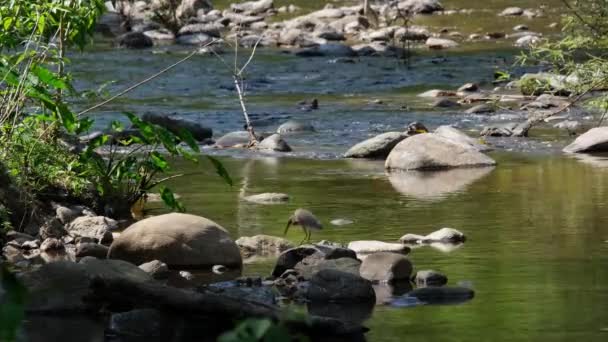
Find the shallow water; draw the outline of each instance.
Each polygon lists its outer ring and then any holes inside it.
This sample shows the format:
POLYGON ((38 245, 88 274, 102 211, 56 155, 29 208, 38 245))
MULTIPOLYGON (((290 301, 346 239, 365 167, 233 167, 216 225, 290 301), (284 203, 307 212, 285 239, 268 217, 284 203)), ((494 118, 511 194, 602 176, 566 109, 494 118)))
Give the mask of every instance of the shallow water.
MULTIPOLYGON (((370 341, 473 341, 490 339, 502 341, 605 340, 608 336, 608 292, 603 285, 608 281, 608 210, 608 159, 596 157, 566 157, 556 152, 572 138, 551 130, 535 131, 532 140, 491 140, 497 147, 535 152, 530 154, 504 152, 501 148, 491 154, 499 163, 496 168, 463 170, 426 174, 413 173, 386 175, 381 162, 339 159, 350 145, 384 131, 401 130, 409 121, 420 120, 430 128, 449 123, 474 133, 487 123, 509 121, 498 116, 464 115, 462 110, 431 110, 430 102, 415 95, 431 88, 453 89, 467 82, 477 82, 485 89, 492 89, 492 71, 511 67, 515 53, 503 43, 483 43, 448 52, 417 51, 410 69, 389 58, 361 58, 352 63, 338 63, 328 58, 299 58, 273 50, 261 50, 248 70, 247 103, 260 131, 272 131, 288 118, 311 122, 318 130, 314 134, 285 137, 295 150, 284 158, 235 150, 221 151, 206 149, 204 153, 220 154, 235 183, 232 188, 223 183, 204 161, 199 166, 177 161, 173 171, 188 174, 170 182, 190 213, 203 215, 225 226, 234 238, 259 234, 281 235, 290 212, 299 207, 310 208, 325 224, 325 229, 312 238, 346 243, 353 240, 372 239, 393 242, 406 233, 425 234, 446 226, 461 230, 469 237, 465 245, 449 253, 427 247, 414 250, 410 255, 416 269, 435 269, 448 275, 450 285, 469 284, 477 292, 474 300, 460 305, 401 308, 378 306, 366 324, 371 330, 368 335, 370 341), (287 205, 262 206, 243 202, 238 197, 263 192, 285 192, 292 197, 287 205), (296 101, 319 98, 320 110, 311 112, 299 111, 296 101), (328 223, 335 218, 355 221, 351 225, 333 226, 328 223)), ((228 70, 214 57, 198 56, 93 115, 102 127, 122 111, 172 113, 212 126, 216 137, 241 128, 242 118, 228 70)), ((143 51, 114 50, 105 42, 84 53, 71 55, 78 89, 94 88, 106 82, 116 81, 107 88, 112 94, 178 60, 186 53, 173 46, 143 51)), ((480 8, 488 10, 469 15, 419 17, 417 23, 441 27, 457 26, 463 34, 504 30, 525 22, 534 30, 549 33, 545 25, 558 19, 552 14, 544 19, 499 18, 494 15, 507 6, 538 7, 529 1, 488 0, 481 5, 469 0, 443 1, 447 8, 480 8)), ((244 273, 267 275, 275 261, 271 259, 246 265, 244 273)), ((304 8, 322 8, 321 1, 292 1, 304 8)), ((304 234, 293 228, 287 238, 298 243, 304 234)), ((151 215, 165 211, 157 204, 150 204, 151 215)), ((545 1, 550 14, 560 1, 545 1)), ((81 109, 100 100, 78 102, 81 109)), ((517 74, 526 71, 521 68, 511 68, 517 74)))

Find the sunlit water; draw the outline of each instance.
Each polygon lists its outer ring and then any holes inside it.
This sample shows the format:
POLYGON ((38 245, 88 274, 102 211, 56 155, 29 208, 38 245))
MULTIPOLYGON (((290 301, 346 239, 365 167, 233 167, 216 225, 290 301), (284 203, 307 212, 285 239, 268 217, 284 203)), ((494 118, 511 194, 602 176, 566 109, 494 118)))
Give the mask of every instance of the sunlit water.
MULTIPOLYGON (((608 161, 600 157, 565 157, 558 150, 572 139, 563 133, 541 131, 529 140, 490 141, 500 146, 492 155, 499 165, 490 169, 472 169, 426 174, 413 173, 386 175, 382 162, 339 159, 350 145, 381 132, 402 129, 409 121, 420 120, 430 128, 449 123, 474 133, 487 123, 507 121, 498 116, 466 116, 463 109, 431 110, 430 102, 415 95, 430 88, 454 89, 466 82, 477 82, 485 89, 492 89, 493 70, 511 68, 517 75, 527 70, 510 66, 517 51, 508 50, 505 43, 485 43, 450 52, 417 52, 410 70, 392 58, 356 58, 354 64, 337 62, 329 58, 304 59, 271 50, 260 51, 247 71, 247 104, 259 131, 270 132, 289 118, 313 123, 317 133, 285 137, 295 151, 285 156, 205 149, 203 153, 220 154, 236 185, 228 187, 203 160, 199 165, 176 161, 173 171, 187 174, 168 184, 179 194, 190 213, 202 215, 224 225, 234 238, 259 234, 281 235, 289 214, 297 207, 307 207, 325 223, 325 230, 313 233, 313 239, 347 243, 354 240, 370 239, 395 242, 405 233, 426 234, 444 226, 462 230, 469 237, 463 247, 447 253, 431 248, 415 249, 410 257, 416 269, 434 269, 448 275, 450 285, 466 283, 476 291, 474 300, 460 305, 399 308, 378 305, 365 325, 372 329, 367 335, 370 341, 556 341, 567 340, 602 341, 608 338, 608 268, 608 213, 607 209, 608 161), (264 192, 284 192, 291 196, 289 204, 264 206, 242 202, 240 196, 264 192), (300 111, 297 101, 318 98, 321 109, 311 112, 300 111), (332 226, 328 221, 339 218, 353 220, 352 225, 332 226), (531 154, 503 152, 502 148, 535 152, 531 154)), ((120 116, 121 111, 172 113, 213 127, 216 136, 242 128, 242 117, 228 71, 214 56, 197 56, 181 66, 94 113, 99 129, 120 116)), ((112 94, 146 77, 185 56, 176 46, 143 51, 115 50, 101 43, 94 50, 71 56, 78 89, 94 88, 108 81, 116 81, 107 88, 112 94)), ((499 18, 495 14, 509 5, 531 6, 529 1, 501 1, 484 2, 482 14, 422 17, 416 20, 421 24, 459 28, 464 34, 505 30, 521 23, 550 34, 545 25, 560 18, 554 11, 559 1, 547 1, 549 15, 543 19, 499 18)), ((70 323, 81 330, 83 340, 99 340, 104 328, 89 322, 70 323)), ((275 260, 271 259, 245 265, 244 274, 267 276, 275 260)), ((45 340, 45 331, 61 322, 38 320, 39 327, 29 330, 31 340, 45 340)), ((445 1, 446 8, 479 8, 477 2, 445 1)), ((297 243, 304 236, 297 228, 289 231, 288 238, 297 243)), ((322 8, 321 0, 300 3, 308 9, 322 8)), ((158 203, 149 205, 150 215, 164 212, 158 203)), ((78 101, 82 109, 102 99, 78 101)))

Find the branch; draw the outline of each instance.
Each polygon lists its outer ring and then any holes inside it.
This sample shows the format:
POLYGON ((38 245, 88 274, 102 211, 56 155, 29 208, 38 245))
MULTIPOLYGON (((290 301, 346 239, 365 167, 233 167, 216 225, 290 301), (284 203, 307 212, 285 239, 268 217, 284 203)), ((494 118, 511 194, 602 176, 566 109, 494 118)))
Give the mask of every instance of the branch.
MULTIPOLYGON (((193 57, 199 50, 195 50, 185 57, 178 61, 147 78, 127 88, 119 93, 104 101, 78 113, 77 116, 79 117, 85 114, 103 106, 113 101, 117 98, 122 96, 144 84, 149 82, 172 69, 177 66, 193 57)), ((216 42, 216 40, 212 40, 212 41, 206 44, 201 47, 202 48, 206 47, 216 42)))

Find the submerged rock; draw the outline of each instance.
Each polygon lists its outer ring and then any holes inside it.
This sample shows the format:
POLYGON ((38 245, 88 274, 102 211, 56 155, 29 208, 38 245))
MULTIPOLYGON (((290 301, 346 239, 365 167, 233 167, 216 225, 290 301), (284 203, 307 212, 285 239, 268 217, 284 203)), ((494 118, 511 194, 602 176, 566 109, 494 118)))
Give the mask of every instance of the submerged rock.
POLYGON ((385 281, 390 282, 400 280, 409 280, 412 272, 412 264, 408 258, 401 254, 386 252, 380 252, 371 254, 365 258, 364 258, 360 268, 360 273, 363 278, 375 281, 385 281))
POLYGON ((306 48, 296 52, 296 55, 302 57, 352 57, 358 54, 349 46, 344 44, 334 43, 328 43, 306 48))
POLYGON ((287 203, 289 200, 289 195, 281 193, 261 193, 263 194, 251 195, 242 198, 246 201, 258 204, 276 204, 287 203))
POLYGON ((407 295, 410 297, 414 297, 423 302, 430 304, 453 304, 465 302, 474 298, 475 293, 472 289, 461 287, 424 287, 415 289, 407 295))
POLYGON ((435 100, 432 104, 432 107, 439 108, 449 108, 460 107, 459 103, 450 99, 444 98, 443 98, 435 100))
POLYGON ((427 133, 413 136, 401 142, 392 150, 387 159, 385 165, 386 169, 391 170, 433 170, 464 167, 469 167, 492 166, 496 164, 494 160, 471 147, 456 143, 451 140, 436 134, 427 133))
POLYGON ((283 135, 286 134, 295 133, 312 132, 316 131, 312 125, 306 123, 293 120, 291 120, 284 123, 278 127, 277 132, 278 133, 283 135))
POLYGON ((152 47, 154 44, 151 38, 141 32, 130 32, 118 37, 117 41, 119 46, 131 49, 142 49, 152 47))
POLYGON ((315 274, 310 281, 307 293, 307 298, 314 302, 346 302, 350 303, 359 302, 375 302, 375 294, 371 282, 359 276, 353 274, 330 269, 325 269, 315 274))
POLYGON ((448 278, 443 274, 433 270, 422 270, 417 272, 413 280, 418 287, 433 286, 442 286, 447 284, 448 278))
POLYGON ((294 247, 294 245, 288 240, 278 237, 266 235, 257 235, 250 237, 242 237, 236 240, 236 243, 239 248, 241 253, 245 259, 254 255, 265 256, 271 256, 278 255, 281 253, 294 247))
POLYGON ((182 131, 188 131, 196 140, 201 141, 211 138, 213 135, 212 129, 203 126, 193 121, 182 119, 178 119, 168 115, 155 114, 151 113, 147 113, 143 115, 142 120, 154 124, 161 126, 179 136, 182 131))
POLYGON ((172 213, 144 219, 128 227, 111 245, 108 258, 126 260, 135 264, 140 264, 154 260, 159 260, 166 263, 170 266, 209 267, 218 264, 240 267, 242 263, 240 252, 238 247, 230 237, 225 229, 216 223, 203 217, 193 215, 177 213, 172 213))
POLYGON ((591 129, 585 133, 581 135, 573 142, 569 145, 562 150, 567 153, 601 152, 608 151, 608 127, 597 127, 591 129))
POLYGON ((344 156, 346 158, 356 158, 385 159, 396 145, 409 136, 403 132, 387 132, 366 140, 355 145, 346 152, 344 156))

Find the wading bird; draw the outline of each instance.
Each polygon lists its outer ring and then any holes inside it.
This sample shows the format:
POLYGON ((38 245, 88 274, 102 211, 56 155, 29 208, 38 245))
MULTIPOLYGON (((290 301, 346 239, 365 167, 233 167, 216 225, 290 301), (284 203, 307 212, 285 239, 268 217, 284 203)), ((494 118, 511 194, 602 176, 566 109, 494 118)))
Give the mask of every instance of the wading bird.
POLYGON ((305 237, 300 243, 300 245, 306 241, 310 242, 312 230, 321 230, 322 226, 321 222, 309 211, 305 209, 299 208, 294 213, 289 219, 286 227, 284 232, 284 236, 286 235, 291 225, 300 225, 305 233, 305 237))

